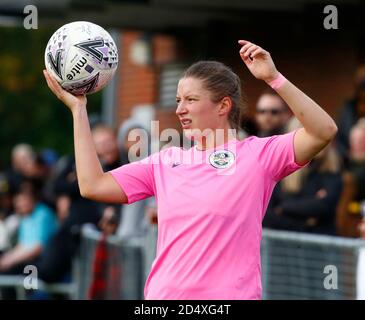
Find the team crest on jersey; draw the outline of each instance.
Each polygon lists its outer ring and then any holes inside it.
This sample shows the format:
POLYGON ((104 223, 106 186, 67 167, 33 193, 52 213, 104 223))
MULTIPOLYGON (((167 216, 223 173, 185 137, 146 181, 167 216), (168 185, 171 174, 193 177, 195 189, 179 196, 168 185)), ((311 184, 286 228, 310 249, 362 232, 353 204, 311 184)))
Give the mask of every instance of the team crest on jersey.
POLYGON ((213 152, 209 157, 209 161, 212 166, 218 169, 224 169, 229 167, 233 164, 235 160, 235 156, 231 151, 227 150, 220 150, 213 152))

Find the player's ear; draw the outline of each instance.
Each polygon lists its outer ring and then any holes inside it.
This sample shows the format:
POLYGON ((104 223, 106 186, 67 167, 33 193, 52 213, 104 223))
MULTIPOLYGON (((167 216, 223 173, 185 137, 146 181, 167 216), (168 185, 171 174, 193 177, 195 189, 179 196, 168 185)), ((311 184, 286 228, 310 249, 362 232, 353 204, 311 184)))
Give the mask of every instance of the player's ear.
POLYGON ((224 115, 229 114, 230 111, 232 107, 232 101, 230 97, 224 97, 221 101, 218 114, 220 115, 224 115))

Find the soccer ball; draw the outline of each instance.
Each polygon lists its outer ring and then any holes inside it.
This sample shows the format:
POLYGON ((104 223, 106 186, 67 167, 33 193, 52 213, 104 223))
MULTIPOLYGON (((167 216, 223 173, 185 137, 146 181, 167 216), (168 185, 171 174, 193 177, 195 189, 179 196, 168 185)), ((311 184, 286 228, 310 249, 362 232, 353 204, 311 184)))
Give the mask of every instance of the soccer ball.
POLYGON ((45 62, 46 68, 56 79, 64 89, 76 95, 88 94, 96 92, 106 86, 113 76, 118 65, 118 53, 117 48, 112 38, 108 32, 101 27, 93 23, 82 21, 77 21, 65 25, 61 27, 53 34, 48 43, 45 52, 45 62))

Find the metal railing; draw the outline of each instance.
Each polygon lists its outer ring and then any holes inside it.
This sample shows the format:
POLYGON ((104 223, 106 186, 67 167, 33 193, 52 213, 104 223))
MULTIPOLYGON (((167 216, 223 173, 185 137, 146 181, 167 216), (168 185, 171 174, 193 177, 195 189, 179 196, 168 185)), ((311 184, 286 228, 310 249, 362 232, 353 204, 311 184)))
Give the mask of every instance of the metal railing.
MULTIPOLYGON (((365 299, 365 240, 264 229, 261 246, 263 299, 365 299)), ((155 252, 157 234, 152 232, 145 238, 141 238, 126 242, 121 240, 114 236, 107 237, 106 248, 107 257, 103 264, 104 294, 103 299, 143 299, 143 289, 151 262, 151 253, 155 252)), ((68 297, 75 299, 88 299, 90 287, 93 280, 93 267, 98 244, 101 238, 100 232, 89 226, 83 226, 82 231, 79 252, 74 262, 73 275, 74 282, 61 291, 68 291, 68 297)), ((7 278, 3 275, 0 286, 12 286, 18 289, 22 286, 23 277, 7 278)), ((42 285, 42 289, 52 292, 54 287, 42 285)), ((19 298, 24 298, 25 294, 20 294, 19 298)), ((56 286, 55 291, 61 290, 56 286)))
MULTIPOLYGON (((104 268, 105 290, 106 294, 103 299, 113 300, 118 299, 143 299, 143 291, 145 279, 145 274, 144 270, 145 262, 144 239, 135 239, 128 242, 122 241, 115 236, 109 236, 106 242, 107 260, 104 268)), ((101 234, 92 227, 86 225, 82 228, 79 254, 75 262, 73 274, 77 284, 77 299, 88 299, 90 287, 93 280, 93 274, 92 270, 94 262, 97 245, 101 238, 101 234)))
POLYGON ((361 276, 365 271, 365 266, 359 265, 359 255, 365 247, 365 240, 355 239, 293 232, 270 230, 264 230, 261 247, 262 271, 263 299, 359 299, 359 291, 365 284, 359 283, 361 276))
MULTIPOLYGON (((263 299, 357 299, 359 295, 359 289, 363 286, 359 283, 360 275, 365 273, 365 266, 359 266, 359 255, 362 249, 365 253, 365 241, 357 239, 352 239, 337 237, 264 229, 261 247, 262 271, 263 299)), ((132 243, 121 243, 118 239, 111 237, 108 241, 110 247, 118 248, 120 259, 119 263, 122 274, 121 286, 123 287, 122 295, 110 297, 116 299, 143 299, 143 288, 146 277, 142 274, 146 263, 144 258, 147 250, 153 250, 156 239, 151 241, 147 245, 143 240, 132 243)), ((81 256, 82 266, 79 298, 86 298, 85 293, 90 282, 90 272, 96 241, 101 236, 95 231, 83 229, 81 256)))

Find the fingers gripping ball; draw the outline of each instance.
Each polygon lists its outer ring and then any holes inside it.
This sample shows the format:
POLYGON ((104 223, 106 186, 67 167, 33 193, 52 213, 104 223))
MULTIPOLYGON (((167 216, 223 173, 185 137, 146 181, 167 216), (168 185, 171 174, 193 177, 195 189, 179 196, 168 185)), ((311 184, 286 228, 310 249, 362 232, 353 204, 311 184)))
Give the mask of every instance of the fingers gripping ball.
POLYGON ((51 73, 64 89, 76 95, 88 94, 96 92, 106 86, 113 76, 118 66, 118 51, 114 41, 108 32, 98 25, 89 22, 81 21, 77 21, 65 25, 59 28, 51 37, 47 45, 45 52, 45 61, 46 69, 51 73))

